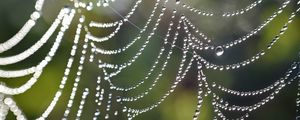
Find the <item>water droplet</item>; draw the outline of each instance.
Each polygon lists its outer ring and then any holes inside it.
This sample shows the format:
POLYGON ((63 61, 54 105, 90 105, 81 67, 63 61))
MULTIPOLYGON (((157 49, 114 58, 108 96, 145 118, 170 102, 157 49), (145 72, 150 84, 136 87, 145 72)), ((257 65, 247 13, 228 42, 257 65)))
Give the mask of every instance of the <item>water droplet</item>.
POLYGON ((117 96, 116 99, 117 102, 121 102, 121 97, 119 96, 117 96))
POLYGON ((215 51, 217 56, 219 56, 223 55, 224 51, 224 50, 221 46, 217 46, 219 47, 216 47, 215 51))
POLYGON ((105 116, 105 119, 109 119, 109 115, 107 113, 105 116))
POLYGON ((93 9, 93 3, 91 2, 89 2, 86 8, 89 12, 90 11, 93 9))
POLYGON ((294 63, 293 65, 292 63, 292 68, 293 70, 297 68, 298 64, 294 63))

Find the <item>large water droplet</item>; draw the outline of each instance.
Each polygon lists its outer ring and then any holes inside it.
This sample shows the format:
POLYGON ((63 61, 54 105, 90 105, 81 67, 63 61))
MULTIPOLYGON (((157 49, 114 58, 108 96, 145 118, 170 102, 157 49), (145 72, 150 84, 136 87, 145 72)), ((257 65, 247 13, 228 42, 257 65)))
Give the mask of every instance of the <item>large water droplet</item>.
POLYGON ((219 46, 217 48, 216 46, 215 52, 217 56, 219 56, 223 55, 224 51, 223 47, 219 46))

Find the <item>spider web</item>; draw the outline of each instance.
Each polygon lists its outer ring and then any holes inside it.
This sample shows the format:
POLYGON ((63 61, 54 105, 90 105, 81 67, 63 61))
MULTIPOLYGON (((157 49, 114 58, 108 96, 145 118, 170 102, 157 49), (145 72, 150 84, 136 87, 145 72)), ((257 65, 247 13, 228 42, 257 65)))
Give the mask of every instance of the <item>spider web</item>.
MULTIPOLYGON (((193 6, 193 2, 177 0, 173 1, 165 0, 156 0, 152 1, 138 0, 133 1, 125 15, 114 6, 119 0, 80 1, 74 0, 69 1, 70 6, 63 7, 44 34, 28 48, 12 55, 6 55, 7 52, 13 51, 17 45, 22 44, 25 38, 33 28, 38 26, 43 12, 44 0, 37 0, 32 13, 26 23, 14 36, 0 44, 0 53, 4 54, 0 59, 0 77, 5 79, 0 86, 0 119, 5 119, 10 110, 17 119, 27 119, 26 114, 14 99, 15 95, 22 95, 34 88, 42 78, 43 74, 47 72, 47 68, 51 62, 55 62, 55 58, 59 52, 65 53, 64 75, 60 77, 58 88, 47 106, 37 119, 42 120, 48 118, 58 104, 65 104, 61 111, 61 119, 133 119, 160 106, 170 97, 176 93, 176 89, 190 83, 195 88, 197 101, 194 113, 191 113, 191 119, 196 120, 202 115, 204 102, 208 101, 213 112, 213 119, 247 119, 253 111, 257 111, 277 98, 284 88, 299 84, 300 70, 300 55, 295 54, 295 58, 285 70, 277 75, 271 75, 279 78, 268 82, 259 89, 247 89, 237 90, 225 86, 226 81, 218 81, 213 79, 220 79, 218 73, 237 71, 245 71, 251 65, 255 65, 259 62, 263 62, 280 41, 288 43, 288 39, 284 40, 286 33, 297 17, 300 7, 300 1, 287 0, 278 2, 277 8, 263 21, 257 21, 257 25, 251 25, 241 22, 231 22, 240 28, 233 32, 230 28, 226 29, 237 34, 229 35, 221 28, 227 24, 223 21, 234 21, 234 18, 243 18, 236 21, 245 20, 247 15, 254 16, 253 12, 260 10, 260 6, 266 5, 269 1, 259 0, 249 2, 245 5, 238 6, 236 10, 224 10, 223 5, 217 10, 212 10, 193 6), (248 45, 253 48, 252 42, 259 38, 263 30, 273 25, 278 19, 285 21, 272 36, 268 38, 267 43, 252 54, 242 59, 227 60, 223 58, 231 58, 235 55, 227 55, 239 47, 248 45), (49 47, 47 54, 36 64, 25 68, 8 70, 5 66, 17 65, 37 54, 42 47, 49 47), (88 14, 99 9, 115 14, 119 19, 106 22, 98 22, 95 16, 89 18, 88 14), (72 38, 70 49, 65 52, 61 43, 67 31, 71 31, 75 34, 72 38), (254 97, 255 101, 241 105, 221 95, 225 94, 245 100, 254 97), (10 86, 6 81, 13 79, 27 79, 24 83, 16 87, 10 86), (143 10, 145 6, 149 7, 145 12, 141 18, 138 10, 143 10), (51 37, 55 39, 53 43, 48 43, 51 37), (210 23, 216 24, 212 27, 206 25, 210 23), (159 94, 160 97, 155 97, 151 94, 159 94), (227 40, 217 40, 222 37, 227 40), (282 14, 288 16, 283 19, 282 14), (68 29, 75 27, 75 31, 68 29), (99 34, 99 30, 106 31, 99 34), (127 34, 128 30, 134 34, 127 34), (222 33, 214 36, 213 33, 222 33), (207 32, 204 28, 209 28, 207 32)), ((298 89, 296 103, 296 119, 299 119, 300 96, 298 89)), ((225 3, 224 7, 233 5, 233 3, 225 3)), ((242 52, 240 56, 246 56, 242 52)))

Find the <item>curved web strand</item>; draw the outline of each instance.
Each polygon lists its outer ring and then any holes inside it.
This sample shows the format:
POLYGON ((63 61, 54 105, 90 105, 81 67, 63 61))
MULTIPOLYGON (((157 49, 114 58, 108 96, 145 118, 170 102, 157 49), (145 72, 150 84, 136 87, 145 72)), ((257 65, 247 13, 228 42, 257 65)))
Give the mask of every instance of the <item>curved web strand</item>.
MULTIPOLYGON (((163 76, 163 72, 165 71, 167 64, 168 66, 168 61, 171 57, 172 53, 173 55, 174 46, 177 40, 178 40, 179 30, 182 28, 180 27, 182 22, 181 19, 178 24, 177 29, 175 34, 174 39, 171 45, 171 49, 168 53, 167 56, 167 60, 163 63, 162 67, 163 66, 161 70, 158 74, 154 79, 154 81, 149 88, 148 88, 144 91, 138 91, 143 93, 141 93, 141 94, 130 97, 126 97, 122 98, 122 101, 136 101, 142 98, 143 98, 151 92, 157 84, 157 83, 162 76, 163 76)), ((185 56, 184 57, 185 59, 185 56)))
MULTIPOLYGON (((122 53, 126 51, 127 50, 139 40, 142 38, 142 34, 144 34, 148 28, 150 23, 151 23, 153 19, 154 21, 154 15, 156 14, 158 6, 160 2, 160 0, 157 0, 151 13, 148 19, 147 18, 147 23, 144 25, 143 29, 141 29, 138 27, 128 19, 128 23, 129 23, 138 28, 139 29, 140 29, 139 35, 134 38, 131 42, 127 44, 123 47, 118 49, 108 50, 96 47, 93 43, 91 44, 95 50, 96 53, 108 55, 113 55, 122 53)), ((122 14, 118 13, 122 18, 126 19, 127 18, 122 16, 120 15, 122 14)), ((152 31, 154 29, 153 27, 152 31)), ((112 7, 111 9, 113 9, 112 7)), ((116 10, 115 12, 117 12, 116 10)))
MULTIPOLYGON (((243 36, 239 37, 239 38, 232 41, 228 43, 221 45, 222 48, 227 49, 228 49, 242 43, 247 41, 247 40, 260 32, 268 25, 269 25, 269 23, 273 22, 275 18, 276 18, 280 15, 290 2, 291 1, 287 0, 279 7, 277 11, 276 11, 269 17, 260 25, 253 30, 250 31, 250 32, 243 36)), ((195 36, 193 34, 194 41, 196 43, 193 43, 194 48, 196 48, 202 50, 206 50, 206 48, 214 50, 214 49, 218 47, 217 45, 213 45, 208 43, 205 43, 195 36)), ((187 23, 186 25, 201 36, 201 39, 203 39, 207 41, 214 41, 210 39, 205 34, 205 33, 199 31, 195 25, 187 18, 185 16, 185 22, 187 23)), ((192 34, 191 32, 192 31, 187 29, 186 32, 188 34, 192 34)), ((287 21, 285 24, 288 23, 287 21)))
MULTIPOLYGON (((238 10, 232 11, 228 11, 221 13, 211 12, 202 10, 195 8, 193 8, 193 7, 189 5, 184 3, 179 5, 181 6, 179 7, 182 7, 188 9, 189 11, 194 13, 198 15, 206 16, 210 17, 211 16, 215 16, 228 17, 232 17, 242 15, 248 12, 249 12, 255 8, 263 2, 263 0, 259 0, 255 1, 249 5, 244 8, 242 8, 238 10)), ((180 3, 179 1, 178 4, 180 3)))
POLYGON ((42 73, 44 67, 51 61, 59 46, 64 34, 65 30, 69 28, 68 27, 75 13, 75 10, 71 10, 67 8, 65 8, 60 12, 64 14, 61 14, 62 15, 57 17, 62 17, 64 18, 62 24, 61 30, 57 36, 54 44, 51 48, 48 54, 44 60, 38 64, 36 68, 36 72, 32 75, 34 76, 24 84, 22 86, 15 88, 11 88, 4 85, 0 85, 0 92, 9 95, 13 95, 23 93, 29 89, 31 88, 31 86, 35 84, 42 73), (70 15, 64 15, 67 13, 68 13, 71 12, 70 15))
POLYGON ((109 28, 118 26, 119 24, 124 22, 128 22, 128 21, 135 12, 136 14, 136 10, 139 6, 141 2, 142 4, 142 0, 137 0, 134 5, 131 9, 130 12, 126 15, 121 20, 113 22, 106 23, 102 22, 91 21, 89 24, 89 27, 104 28, 109 28))
POLYGON ((46 119, 53 110, 57 103, 59 101, 64 89, 70 74, 71 68, 73 67, 74 59, 75 55, 78 53, 77 48, 78 48, 78 44, 80 37, 80 36, 82 32, 82 24, 84 21, 84 17, 81 17, 79 20, 79 24, 77 26, 76 35, 75 33, 74 42, 72 48, 70 52, 70 56, 67 63, 64 73, 64 75, 61 80, 59 87, 59 88, 55 94, 54 98, 53 99, 47 108, 41 116, 37 119, 42 120, 46 119))
POLYGON ((35 5, 35 11, 31 14, 30 18, 18 32, 11 38, 3 43, 0 44, 0 53, 4 52, 10 49, 16 45, 29 33, 33 26, 34 28, 36 21, 40 18, 41 14, 41 12, 44 2, 44 0, 37 0, 36 4, 35 5))
MULTIPOLYGON (((144 83, 145 83, 145 81, 149 79, 149 78, 153 73, 158 64, 166 49, 165 47, 167 44, 169 38, 170 40, 170 32, 172 28, 174 23, 172 22, 171 22, 168 29, 167 34, 165 36, 163 45, 156 59, 156 60, 147 74, 142 80, 139 80, 138 84, 133 85, 129 87, 124 88, 120 87, 117 86, 112 83, 110 79, 108 80, 111 86, 111 88, 119 91, 127 91, 125 92, 133 90, 137 88, 144 83)), ((167 57, 166 61, 165 59, 164 62, 163 67, 161 67, 160 71, 164 71, 165 68, 167 63, 170 58, 171 57, 167 57)), ((173 11, 173 16, 171 18, 175 19, 175 15, 176 11, 173 11)), ((172 48, 169 50, 168 54, 172 54, 171 53, 173 48, 171 45, 172 48)), ((174 38, 173 44, 175 44, 176 40, 174 38)), ((103 69, 105 70, 104 67, 103 69)), ((166 55, 168 56, 170 55, 166 55)))
MULTIPOLYGON (((108 64, 103 63, 105 64, 103 64, 105 68, 106 67, 118 69, 116 71, 111 73, 107 75, 104 76, 106 76, 105 79, 111 78, 112 77, 118 75, 121 71, 129 66, 131 66, 139 57, 143 52, 147 46, 150 41, 150 40, 153 36, 155 33, 157 29, 155 29, 159 26, 161 19, 160 17, 156 22, 154 28, 150 34, 147 38, 146 41, 134 56, 135 57, 133 57, 127 62, 120 65, 108 64)), ((163 12, 158 16, 161 17, 164 15, 166 9, 167 8, 163 7, 163 12)), ((168 1, 169 0, 166 0, 165 3, 168 1)))

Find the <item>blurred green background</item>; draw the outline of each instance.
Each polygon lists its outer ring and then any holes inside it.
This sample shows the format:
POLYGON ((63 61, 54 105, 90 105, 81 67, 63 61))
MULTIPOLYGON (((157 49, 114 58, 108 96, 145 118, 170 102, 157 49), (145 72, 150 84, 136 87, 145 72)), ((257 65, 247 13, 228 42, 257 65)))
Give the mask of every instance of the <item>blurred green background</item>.
MULTIPOLYGON (((164 36, 170 21, 170 13, 175 7, 179 10, 178 14, 185 14, 198 28, 209 36, 214 39, 213 43, 217 45, 223 44, 238 38, 253 30, 277 10, 283 1, 279 0, 267 0, 252 11, 243 15, 226 19, 218 17, 209 17, 197 16, 183 8, 179 8, 174 4, 175 0, 171 0, 168 5, 166 14, 163 18, 156 35, 151 40, 149 45, 139 59, 130 67, 118 76, 112 79, 117 85, 126 86, 133 84, 145 76, 153 63, 162 45, 162 40, 160 36, 164 36)), ((297 60, 300 49, 300 20, 298 15, 285 34, 265 56, 255 63, 243 68, 237 70, 223 71, 204 70, 209 83, 215 82, 232 89, 246 91, 260 89, 269 85, 281 77, 293 61, 297 60)), ((69 55, 76 26, 78 22, 79 14, 77 14, 65 36, 57 53, 53 59, 45 69, 39 81, 29 90, 22 94, 13 96, 19 106, 29 119, 34 119, 40 116, 48 106, 59 86, 69 55)), ((175 92, 171 95, 157 108, 149 112, 143 114, 134 119, 141 120, 184 120, 191 119, 197 104, 197 100, 196 63, 193 66, 187 75, 186 79, 177 87, 175 92)), ((250 38, 250 40, 225 51, 223 57, 216 57, 214 51, 200 52, 200 55, 217 64, 232 64, 249 58, 262 49, 265 49, 267 45, 278 32, 287 20, 292 11, 299 7, 293 0, 292 3, 285 9, 283 13, 258 34, 250 38)), ((34 9, 35 0, 6 0, 0 2, 0 42, 4 42, 16 33, 23 25, 34 9)), ((274 100, 250 114, 250 120, 291 120, 295 119, 296 113, 295 101, 296 97, 296 84, 292 84, 282 90, 280 94, 274 100)), ((42 17, 37 24, 25 39, 12 49, 0 55, 1 56, 7 56, 14 55, 29 48, 32 45, 42 36, 51 24, 62 7, 66 5, 72 6, 72 3, 67 0, 46 0, 42 17)), ((82 119, 92 119, 96 107, 94 100, 96 82, 98 74, 103 74, 97 67, 96 62, 92 63, 86 62, 73 108, 70 115, 70 119, 74 119, 79 103, 83 89, 88 87, 91 91, 84 109, 82 119)), ((134 103, 125 103, 127 105, 134 108, 142 108, 150 105, 159 100, 162 95, 169 89, 171 84, 175 77, 182 54, 179 49, 174 49, 174 53, 166 70, 154 90, 152 90, 148 96, 134 103)), ((236 10, 244 7, 255 0, 244 1, 232 0, 182 0, 190 5, 200 9, 217 12, 236 10)), ((134 38, 138 34, 139 30, 130 24, 125 24, 118 35, 110 41, 102 43, 98 43, 97 46, 108 49, 118 48, 123 46, 134 38)), ((61 99, 52 113, 50 114, 49 119, 60 119, 63 115, 72 87, 79 60, 79 56, 77 54, 68 82, 61 99)), ((6 66, 1 66, 1 69, 10 70, 25 68, 38 64, 46 55, 55 39, 53 35, 48 43, 28 59, 17 64, 6 66)), ((96 8, 92 11, 81 11, 86 17, 86 25, 91 21, 105 22, 114 21, 122 18, 107 8, 96 8)), ((154 5, 154 0, 144 0, 131 21, 141 28, 145 24, 150 13, 154 5)), ((146 37, 144 35, 143 39, 137 42, 127 53, 116 56, 98 56, 95 58, 111 63, 121 63, 125 62, 133 56, 144 42, 146 37)), ((239 98, 215 91, 226 100, 238 105, 249 105, 257 102, 263 98, 259 97, 239 98)), ((200 120, 210 120, 214 116, 209 96, 204 101, 200 117, 200 120)), ((125 16, 133 4, 133 1, 117 0, 111 6, 125 16)), ((1 79, 7 86, 16 87, 25 83, 31 76, 14 79, 1 79)), ((131 96, 136 95, 151 85, 151 81, 147 81, 144 85, 135 92, 125 93, 118 93, 112 90, 111 93, 119 95, 131 96)), ((102 29, 90 28, 91 33, 98 36, 108 35, 113 29, 106 30, 102 29)), ((111 119, 125 119, 125 113, 111 119)), ((121 105, 113 104, 112 109, 121 109, 121 105)), ((108 91, 108 84, 104 82, 101 86, 108 91)), ((11 112, 7 119, 15 119, 11 112)), ((233 118, 232 112, 227 114, 233 118)), ((83 39, 81 39, 80 46, 82 46, 83 39)), ((101 120, 105 114, 101 113, 101 120)), ((109 91, 105 93, 106 99, 109 91)), ((182 46, 180 41, 177 46, 182 46)), ((77 50, 81 51, 82 47, 77 50)), ((152 23, 149 27, 153 27, 152 23)))

